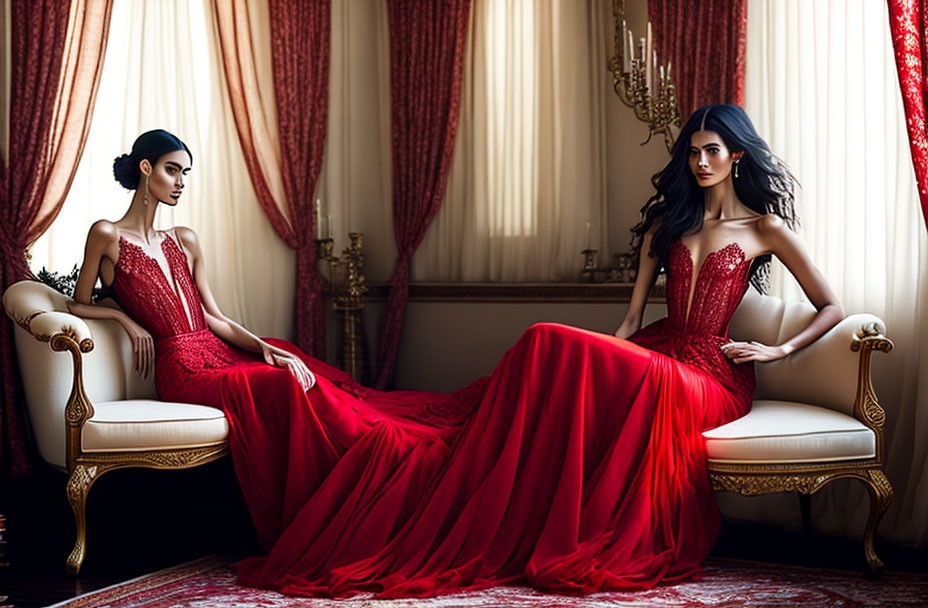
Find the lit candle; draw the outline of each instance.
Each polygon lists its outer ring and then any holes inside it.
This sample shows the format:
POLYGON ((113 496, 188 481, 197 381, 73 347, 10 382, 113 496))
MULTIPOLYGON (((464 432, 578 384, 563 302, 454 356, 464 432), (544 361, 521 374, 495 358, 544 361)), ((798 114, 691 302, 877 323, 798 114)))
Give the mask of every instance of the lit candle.
POLYGON ((646 80, 647 86, 651 87, 652 77, 652 71, 653 67, 652 60, 653 49, 652 28, 649 20, 647 25, 646 46, 646 53, 645 57, 646 65, 646 80))
MULTIPOLYGON (((630 31, 628 31, 627 36, 627 45, 629 54, 629 58, 628 62, 630 66, 633 61, 634 57, 634 44, 633 33, 630 31)), ((631 71, 630 68, 626 71, 631 71)))
POLYGON ((587 220, 586 225, 586 229, 587 243, 586 247, 587 251, 592 249, 591 242, 591 222, 587 220))
POLYGON ((322 233, 321 218, 321 199, 317 198, 315 200, 314 211, 317 230, 317 239, 323 239, 322 233))
POLYGON ((660 78, 659 91, 662 95, 665 87, 665 77, 664 66, 661 64, 659 67, 660 78))
POLYGON ((671 74, 672 62, 668 61, 667 71, 666 78, 667 82, 669 83, 671 79, 671 74))
POLYGON ((652 92, 657 90, 658 73, 656 67, 658 64, 657 55, 656 51, 653 51, 653 61, 652 66, 655 66, 654 70, 652 75, 654 79, 653 84, 655 85, 651 87, 652 92))
POLYGON ((626 28, 626 22, 623 18, 622 24, 623 40, 623 71, 628 74, 629 70, 629 44, 628 44, 630 36, 625 36, 626 28))

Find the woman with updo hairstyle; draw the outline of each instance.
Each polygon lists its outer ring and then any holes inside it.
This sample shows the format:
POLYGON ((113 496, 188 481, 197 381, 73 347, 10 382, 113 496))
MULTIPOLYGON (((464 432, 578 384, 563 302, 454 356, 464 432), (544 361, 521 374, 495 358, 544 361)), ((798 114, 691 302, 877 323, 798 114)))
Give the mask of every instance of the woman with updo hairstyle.
POLYGON ((211 293, 197 236, 190 228, 153 229, 157 208, 179 204, 193 156, 181 140, 163 130, 146 132, 114 164, 114 177, 134 194, 126 214, 115 222, 102 220, 92 225, 71 310, 81 316, 116 319, 131 337, 139 373, 152 374, 161 399, 221 407, 229 423, 229 446, 236 473, 264 554, 236 564, 239 583, 295 595, 341 597, 369 591, 380 597, 426 597, 473 587, 516 583, 574 595, 600 591, 644 589, 697 575, 722 523, 709 481, 702 432, 748 413, 754 388, 753 362, 779 359, 817 339, 843 316, 839 303, 792 233, 794 178, 757 134, 741 108, 723 105, 700 108, 684 126, 668 164, 651 179, 655 189, 634 232, 639 255, 638 274, 626 316, 614 336, 546 322, 529 327, 489 375, 454 393, 372 390, 284 341, 258 337, 221 313, 211 293), (762 286, 770 255, 781 258, 819 311, 808 326, 779 344, 735 343, 727 337, 728 323, 751 282, 762 286), (667 272, 667 318, 641 329, 645 300, 659 272, 667 272), (120 309, 92 304, 90 291, 98 279, 111 288, 120 309))

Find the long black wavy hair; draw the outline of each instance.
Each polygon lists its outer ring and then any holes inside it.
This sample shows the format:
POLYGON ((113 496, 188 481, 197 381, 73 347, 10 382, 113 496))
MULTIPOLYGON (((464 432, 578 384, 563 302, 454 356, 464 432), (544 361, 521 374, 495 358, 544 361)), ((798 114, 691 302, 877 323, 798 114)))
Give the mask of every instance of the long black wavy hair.
MULTIPOLYGON (((683 127, 673 147, 670 160, 666 166, 652 177, 651 181, 656 191, 647 201, 641 210, 642 219, 633 229, 632 247, 636 254, 640 251, 644 236, 659 219, 659 224, 652 237, 649 255, 657 256, 660 268, 666 268, 671 244, 685 234, 701 228, 705 211, 703 190, 689 168, 688 155, 691 134, 701 130, 714 131, 720 136, 731 153, 742 152, 737 177, 732 176, 735 194, 744 205, 761 214, 773 213, 781 217, 792 230, 799 224, 795 209, 795 190, 797 181, 783 162, 772 154, 768 145, 758 134, 744 110, 735 104, 708 105, 695 111, 683 127)), ((749 275, 751 284, 761 292, 765 291, 769 278, 771 255, 767 254, 754 259, 749 275)))

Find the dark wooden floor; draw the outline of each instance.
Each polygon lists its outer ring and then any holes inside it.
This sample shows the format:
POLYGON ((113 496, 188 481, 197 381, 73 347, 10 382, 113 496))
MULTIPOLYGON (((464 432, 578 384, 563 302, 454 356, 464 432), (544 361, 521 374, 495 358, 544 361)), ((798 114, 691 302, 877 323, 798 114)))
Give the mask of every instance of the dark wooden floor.
MULTIPOLYGON (((10 565, 0 569, 0 596, 9 596, 0 606, 9 605, 21 608, 44 606, 99 588, 206 555, 215 554, 239 558, 258 553, 258 546, 228 458, 189 471, 158 471, 138 470, 118 471, 104 476, 91 490, 88 506, 88 552, 81 574, 74 578, 65 573, 64 562, 74 540, 73 518, 64 495, 64 474, 44 469, 26 479, 0 481, 0 512, 7 516, 7 543, 10 565)), ((804 535, 763 526, 728 523, 712 552, 717 556, 862 571, 863 558, 861 544, 844 539, 804 535)), ((877 550, 889 570, 928 573, 928 551, 881 545, 877 550)))

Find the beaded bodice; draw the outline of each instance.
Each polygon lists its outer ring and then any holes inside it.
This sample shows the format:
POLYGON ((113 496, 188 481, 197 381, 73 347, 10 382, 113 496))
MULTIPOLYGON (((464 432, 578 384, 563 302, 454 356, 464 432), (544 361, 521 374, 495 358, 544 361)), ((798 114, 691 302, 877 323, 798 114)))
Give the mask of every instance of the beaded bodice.
POLYGON ((146 329, 157 341, 176 335, 203 330, 207 328, 200 299, 188 267, 187 257, 171 236, 165 234, 159 247, 168 268, 163 268, 156 259, 144 251, 142 247, 130 241, 121 235, 119 239, 119 255, 112 287, 116 299, 129 316, 146 329))
POLYGON ((734 242, 709 254, 694 274, 692 255, 687 246, 679 240, 672 244, 669 253, 666 296, 668 317, 646 327, 631 337, 632 341, 697 368, 713 376, 734 394, 749 401, 754 388, 753 366, 749 364, 735 364, 724 355, 720 347, 728 340, 728 325, 747 288, 751 263, 738 243, 734 242))
POLYGON ((694 277, 693 262, 690 250, 682 241, 675 241, 671 247, 669 254, 669 269, 667 283, 668 322, 673 329, 685 334, 711 334, 726 337, 728 325, 746 290, 750 262, 736 241, 708 254, 694 277))

